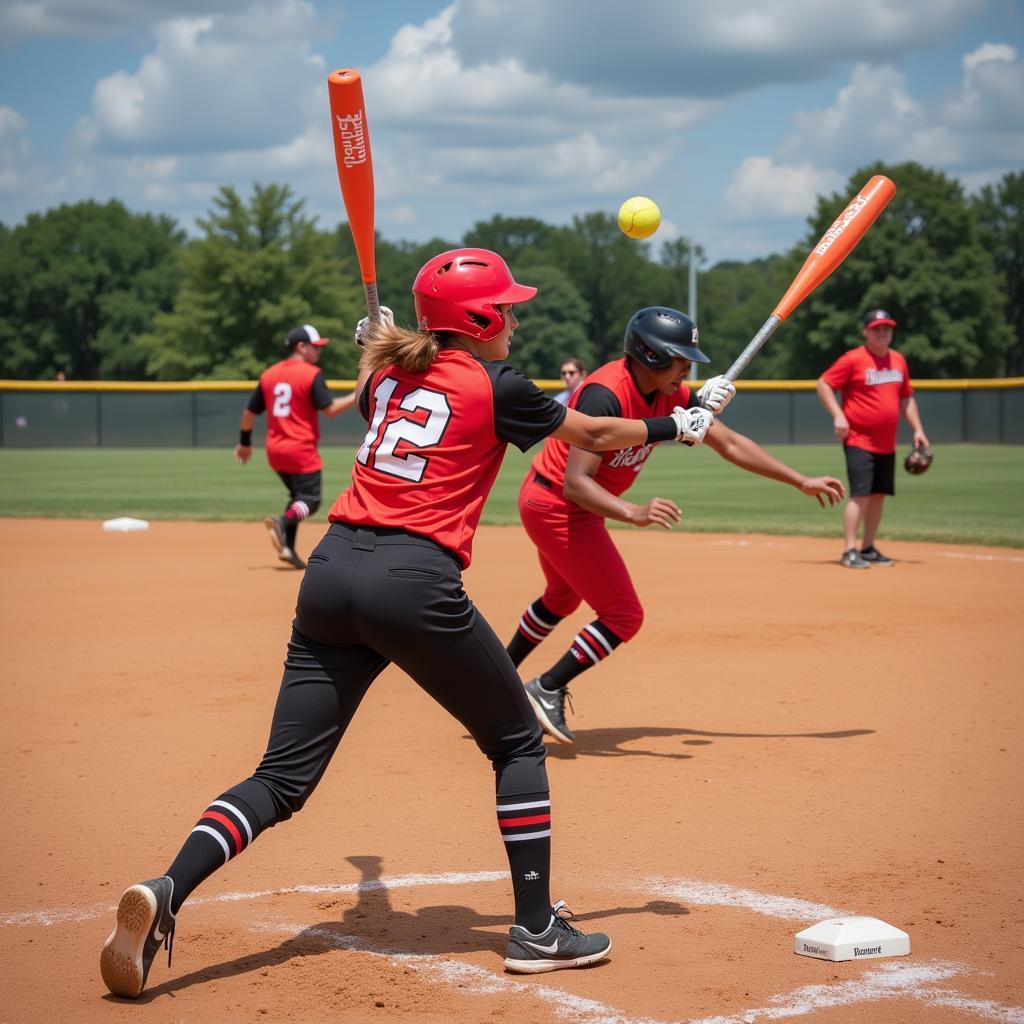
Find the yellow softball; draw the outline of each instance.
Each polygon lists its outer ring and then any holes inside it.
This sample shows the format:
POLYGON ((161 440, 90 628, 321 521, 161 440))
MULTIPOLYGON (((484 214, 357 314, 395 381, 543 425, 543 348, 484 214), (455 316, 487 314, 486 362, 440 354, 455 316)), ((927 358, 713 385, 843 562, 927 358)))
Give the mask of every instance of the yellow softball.
POLYGON ((626 200, 621 206, 618 213, 618 224, 623 233, 634 239, 645 239, 654 234, 660 225, 661 214, 658 206, 649 198, 638 196, 626 200))

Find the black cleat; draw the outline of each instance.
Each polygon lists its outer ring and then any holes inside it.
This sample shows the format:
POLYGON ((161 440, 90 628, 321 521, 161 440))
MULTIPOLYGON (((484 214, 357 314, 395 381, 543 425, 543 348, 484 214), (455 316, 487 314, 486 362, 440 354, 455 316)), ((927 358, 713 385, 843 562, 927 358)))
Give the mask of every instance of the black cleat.
POLYGON ((613 947, 611 941, 605 933, 584 934, 567 922, 573 917, 563 901, 559 901, 552 909, 552 922, 546 930, 537 936, 518 925, 510 929, 508 946, 504 966, 508 971, 532 974, 585 966, 605 958, 613 947))
POLYGON ((861 549, 859 553, 861 558, 873 566, 891 566, 895 564, 894 560, 884 555, 873 546, 861 549))
POLYGON ((568 727, 565 717, 565 701, 569 695, 567 686, 554 691, 549 691, 541 686, 540 679, 536 678, 525 684, 526 694, 544 731, 563 744, 573 744, 576 734, 568 727))
POLYGON ((155 955, 161 944, 167 949, 169 967, 176 919, 170 909, 174 881, 166 875, 156 879, 136 884, 126 890, 119 901, 116 916, 116 926, 102 949, 100 961, 101 976, 112 994, 129 998, 138 998, 144 987, 155 955))
POLYGON ((279 554, 279 560, 286 562, 297 569, 306 569, 306 563, 291 547, 283 546, 279 554))

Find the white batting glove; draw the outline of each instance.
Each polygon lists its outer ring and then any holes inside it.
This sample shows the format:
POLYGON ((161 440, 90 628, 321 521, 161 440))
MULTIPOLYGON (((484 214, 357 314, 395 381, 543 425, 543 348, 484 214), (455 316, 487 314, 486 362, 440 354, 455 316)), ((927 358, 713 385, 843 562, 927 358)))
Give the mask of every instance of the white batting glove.
MULTIPOLYGON (((364 317, 358 323, 355 331, 354 338, 357 345, 361 346, 364 344, 368 331, 369 317, 364 317)), ((390 327, 394 327, 394 315, 392 310, 388 307, 382 305, 380 308, 381 320, 384 324, 390 327)))
POLYGON ((697 392, 697 397, 703 406, 716 415, 720 414, 736 394, 736 389, 733 383, 722 374, 708 379, 697 392))
POLYGON ((714 415, 707 409, 699 408, 685 409, 676 405, 671 414, 678 428, 677 441, 692 446, 702 443, 707 433, 714 421, 714 415))

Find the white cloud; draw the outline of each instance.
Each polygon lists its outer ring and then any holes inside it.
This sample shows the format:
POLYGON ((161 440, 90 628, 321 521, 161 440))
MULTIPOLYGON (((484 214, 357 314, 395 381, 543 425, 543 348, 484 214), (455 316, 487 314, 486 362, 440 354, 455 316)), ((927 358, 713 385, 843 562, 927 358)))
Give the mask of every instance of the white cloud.
POLYGON ((323 104, 325 66, 322 58, 310 51, 314 11, 305 0, 285 0, 277 3, 256 4, 241 13, 175 19, 158 23, 154 29, 156 44, 135 72, 120 71, 100 80, 94 90, 92 114, 81 127, 79 135, 103 151, 168 153, 213 152, 281 145, 307 124, 317 103, 323 104))
POLYGON ((690 96, 729 95, 764 84, 813 80, 838 71, 842 63, 872 55, 875 60, 892 60, 945 39, 956 26, 986 4, 982 0, 863 0, 852 8, 814 0, 717 0, 713 5, 700 0, 633 0, 629 4, 595 3, 590 0, 518 0, 514 5, 493 0, 458 0, 453 26, 455 47, 466 65, 474 64, 482 52, 515 61, 521 65, 610 94, 625 91, 636 94, 690 96))
POLYGON ((771 157, 755 156, 744 160, 725 189, 726 211, 730 220, 756 222, 809 216, 814 210, 816 199, 819 195, 833 191, 842 185, 845 177, 834 171, 807 163, 797 165, 776 163, 771 157))
POLYGON ((963 79, 957 92, 948 98, 941 111, 945 119, 952 125, 972 133, 976 131, 1024 131, 1024 65, 1017 50, 1010 45, 986 43, 963 58, 963 79))
POLYGON ((0 106, 0 193, 15 193, 25 188, 31 179, 33 156, 32 147, 26 136, 27 120, 10 106, 0 106))
MULTIPOLYGON (((167 0, 14 0, 0 6, 0 36, 9 44, 40 37, 77 37, 96 38, 123 31, 167 15, 167 0)), ((178 17, 234 11, 247 7, 250 0, 174 0, 174 12, 178 17)))

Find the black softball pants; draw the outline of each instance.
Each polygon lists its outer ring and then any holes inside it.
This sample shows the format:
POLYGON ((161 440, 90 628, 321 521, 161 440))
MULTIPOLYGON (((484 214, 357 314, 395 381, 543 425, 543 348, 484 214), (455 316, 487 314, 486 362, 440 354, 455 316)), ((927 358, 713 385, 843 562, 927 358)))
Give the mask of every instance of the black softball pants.
POLYGON ((395 529, 359 528, 335 522, 308 559, 266 753, 252 777, 230 790, 257 814, 259 831, 299 811, 321 778, 370 684, 389 663, 394 662, 465 727, 495 769, 498 799, 548 794, 543 737, 517 672, 503 645, 463 591, 459 566, 454 556, 429 540, 395 529))

